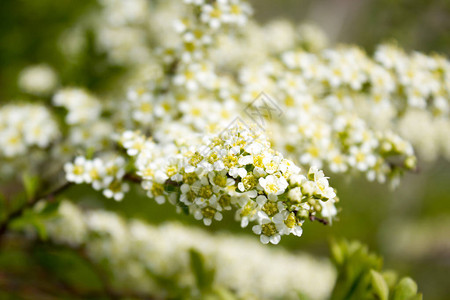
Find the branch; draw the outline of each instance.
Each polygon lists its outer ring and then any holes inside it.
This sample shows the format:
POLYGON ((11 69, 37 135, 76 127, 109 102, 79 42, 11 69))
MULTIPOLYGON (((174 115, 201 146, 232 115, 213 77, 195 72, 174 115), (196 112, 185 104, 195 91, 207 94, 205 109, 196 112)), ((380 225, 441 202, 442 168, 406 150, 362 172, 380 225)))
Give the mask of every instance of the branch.
POLYGON ((3 236, 6 232, 11 222, 16 219, 23 215, 23 214, 27 208, 32 208, 39 200, 46 199, 52 199, 57 195, 64 191, 69 187, 71 186, 71 183, 66 181, 66 182, 52 191, 44 194, 40 196, 36 196, 26 203, 20 208, 7 216, 5 220, 1 223, 0 228, 0 243, 3 236))
POLYGON ((329 225, 329 221, 323 218, 319 218, 314 215, 310 214, 309 217, 310 221, 318 221, 318 222, 323 224, 325 225, 329 225))
POLYGON ((123 178, 124 180, 128 180, 128 181, 140 184, 142 181, 142 179, 138 176, 132 173, 128 173, 126 174, 125 174, 123 178))
MULTIPOLYGON (((141 184, 143 180, 142 178, 136 175, 131 173, 128 173, 124 175, 123 179, 134 183, 141 184)), ((180 187, 181 185, 181 183, 171 180, 172 179, 167 179, 165 182, 166 185, 168 185, 176 187, 180 187)))

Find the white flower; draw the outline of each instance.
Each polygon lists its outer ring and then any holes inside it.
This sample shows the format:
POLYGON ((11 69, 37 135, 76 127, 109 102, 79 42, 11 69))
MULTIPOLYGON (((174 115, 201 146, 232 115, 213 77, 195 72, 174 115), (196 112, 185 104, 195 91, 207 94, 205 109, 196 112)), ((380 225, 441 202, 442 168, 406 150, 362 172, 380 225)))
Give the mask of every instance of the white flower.
POLYGON ((98 190, 102 188, 102 183, 104 175, 105 177, 106 172, 105 167, 102 160, 98 158, 95 159, 91 161, 86 161, 85 166, 84 182, 92 184, 93 188, 96 190, 98 190))
POLYGON ((289 199, 294 202, 301 202, 302 198, 303 194, 302 196, 301 188, 300 187, 296 187, 290 190, 289 189, 288 195, 289 199))
POLYGON ((103 191, 103 195, 108 198, 112 198, 117 201, 121 201, 123 198, 125 193, 129 191, 129 186, 127 183, 123 183, 119 181, 114 181, 103 191))
POLYGON ((328 156, 330 169, 332 172, 339 173, 347 171, 348 167, 346 163, 346 157, 342 154, 337 151, 331 151, 328 156))
POLYGON ((264 244, 268 244, 269 242, 273 244, 277 244, 281 241, 281 236, 279 232, 278 233, 277 225, 267 218, 260 220, 260 225, 255 225, 252 227, 252 231, 256 234, 260 235, 260 241, 264 244))
POLYGON ((67 163, 64 165, 64 169, 66 174, 66 178, 69 182, 73 182, 77 184, 79 184, 85 182, 86 176, 86 166, 87 160, 83 157, 79 156, 75 158, 74 163, 67 163))
POLYGON ((238 176, 242 178, 246 176, 247 174, 247 170, 244 168, 238 168, 234 167, 229 170, 228 174, 234 178, 238 178, 236 177, 238 176))
POLYGON ((322 207, 321 215, 324 217, 331 219, 335 216, 337 215, 337 210, 335 206, 335 201, 332 199, 329 200, 324 202, 319 200, 319 202, 322 207))
POLYGON ((358 147, 354 146, 350 148, 350 156, 348 160, 350 166, 356 167, 357 169, 361 171, 365 171, 374 166, 376 162, 376 157, 368 151, 368 148, 364 147, 358 147))
POLYGON ((72 125, 77 124, 84 123, 97 120, 101 113, 102 108, 100 102, 93 96, 87 92, 81 89, 73 88, 66 88, 58 91, 53 97, 53 104, 56 106, 61 106, 65 107, 68 111, 66 118, 67 124, 72 125))
POLYGON ((288 184, 285 178, 281 177, 279 178, 273 175, 268 175, 267 177, 259 179, 259 183, 264 190, 268 195, 279 195, 283 194, 285 190, 288 186, 288 184))
POLYGON ((276 225, 280 232, 281 233, 285 235, 291 234, 291 233, 299 237, 301 236, 303 232, 303 227, 302 229, 301 223, 299 224, 293 212, 289 213, 288 211, 284 210, 278 213, 273 217, 273 221, 276 225))
POLYGON ((265 171, 269 174, 273 174, 278 171, 279 165, 280 165, 282 161, 282 157, 278 156, 274 156, 268 155, 270 156, 266 156, 263 158, 263 162, 265 169, 265 171))
POLYGON ((5 156, 9 157, 16 156, 22 154, 26 151, 26 146, 20 134, 17 130, 13 128, 9 128, 6 130, 1 131, 0 139, 2 147, 1 151, 2 151, 5 156))

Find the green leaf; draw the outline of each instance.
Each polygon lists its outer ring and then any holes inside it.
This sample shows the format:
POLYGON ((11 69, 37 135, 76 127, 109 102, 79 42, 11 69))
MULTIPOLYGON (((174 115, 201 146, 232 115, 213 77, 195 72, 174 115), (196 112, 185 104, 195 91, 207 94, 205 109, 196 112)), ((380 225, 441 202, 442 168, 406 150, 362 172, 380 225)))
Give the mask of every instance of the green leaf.
POLYGON ((208 269, 206 266, 204 256, 199 252, 195 249, 191 248, 189 252, 190 256, 191 267, 194 275, 196 279, 197 285, 200 290, 207 290, 211 289, 214 279, 215 272, 214 269, 208 269))
POLYGON ((46 228, 44 223, 40 219, 36 218, 32 218, 31 220, 31 224, 36 230, 41 240, 47 240, 48 238, 48 236, 46 228))
POLYGON ((389 289, 387 284, 385 280, 382 275, 378 272, 372 269, 371 271, 370 269, 372 288, 373 286, 373 292, 377 295, 379 299, 383 300, 387 300, 389 296, 389 289))
POLYGON ((371 286, 371 275, 370 270, 381 270, 382 262, 381 258, 378 256, 369 252, 367 246, 355 241, 351 242, 345 240, 341 240, 331 244, 331 249, 332 255, 338 274, 338 276, 330 299, 335 300, 355 300, 364 299, 368 293, 372 291, 371 286))
POLYGON ((59 201, 56 201, 52 202, 48 202, 46 203, 44 208, 39 212, 39 215, 43 217, 51 217, 56 215, 57 214, 60 203, 59 201))
POLYGON ((408 300, 413 297, 416 296, 417 292, 417 284, 412 279, 408 277, 405 277, 400 280, 394 291, 394 295, 393 300, 408 300))
POLYGON ((40 181, 38 176, 32 176, 26 173, 22 176, 22 179, 26 194, 28 200, 29 200, 33 199, 36 195, 36 194, 40 181))

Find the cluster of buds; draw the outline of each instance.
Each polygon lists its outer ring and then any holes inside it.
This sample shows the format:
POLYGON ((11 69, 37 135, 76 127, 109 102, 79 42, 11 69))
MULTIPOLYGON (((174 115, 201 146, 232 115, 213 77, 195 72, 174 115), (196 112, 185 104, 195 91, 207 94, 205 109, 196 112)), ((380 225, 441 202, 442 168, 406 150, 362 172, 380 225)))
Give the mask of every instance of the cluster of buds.
POLYGON ((148 195, 159 203, 163 203, 168 200, 207 225, 211 224, 213 220, 222 220, 224 210, 236 210, 236 218, 244 228, 251 222, 257 222, 252 231, 260 235, 261 242, 277 244, 283 235, 293 234, 298 236, 302 235, 302 224, 309 219, 314 220, 322 217, 330 220, 336 215, 337 211, 334 205, 337 200, 335 192, 321 170, 312 167, 306 176, 301 174, 300 168, 277 152, 270 148, 270 143, 262 136, 257 135, 241 125, 234 124, 217 136, 208 136, 203 139, 203 144, 199 146, 182 148, 174 155, 169 155, 164 159, 151 159, 157 145, 134 132, 124 132, 122 142, 129 155, 136 155, 136 163, 137 175, 141 177, 143 188, 148 191, 148 195))

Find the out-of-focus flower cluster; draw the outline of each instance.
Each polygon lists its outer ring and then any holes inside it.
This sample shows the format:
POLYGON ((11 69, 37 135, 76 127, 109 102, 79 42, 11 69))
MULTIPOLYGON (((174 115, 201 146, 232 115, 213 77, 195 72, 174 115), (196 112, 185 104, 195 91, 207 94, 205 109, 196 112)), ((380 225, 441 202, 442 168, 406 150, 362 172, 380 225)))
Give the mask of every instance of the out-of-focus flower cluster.
POLYGON ((428 56, 418 52, 409 55, 400 48, 392 44, 379 45, 372 60, 364 51, 354 46, 343 46, 332 49, 327 49, 317 54, 309 53, 301 50, 288 51, 282 54, 282 60, 289 69, 298 71, 304 79, 312 81, 309 85, 319 85, 323 96, 333 95, 345 105, 346 98, 357 98, 357 101, 361 101, 360 94, 366 99, 373 102, 374 106, 392 106, 400 114, 407 108, 426 109, 438 115, 448 115, 449 109, 449 103, 450 63, 445 57, 436 55, 428 56))
MULTIPOLYGON (((104 147, 111 143, 111 136, 114 131, 113 124, 114 120, 100 117, 102 113, 106 108, 98 99, 86 90, 79 88, 65 88, 57 91, 54 95, 52 100, 55 107, 62 107, 66 110, 65 123, 69 126, 69 130, 66 141, 62 148, 69 148, 69 151, 74 148, 89 149, 96 149, 104 147)), ((60 149, 60 151, 68 151, 65 149, 60 149)))
POLYGON ((191 228, 174 223, 152 226, 138 220, 126 221, 114 213, 103 211, 90 211, 84 212, 68 201, 63 201, 59 208, 58 215, 46 224, 50 238, 53 242, 77 248, 81 246, 90 259, 102 267, 106 265, 112 276, 112 285, 116 291, 130 291, 148 293, 155 296, 167 297, 168 290, 162 283, 172 281, 179 289, 195 287, 195 279, 191 265, 189 254, 190 249, 194 249, 204 256, 209 267, 215 270, 214 285, 219 285, 232 291, 239 297, 251 299, 296 299, 299 292, 311 299, 324 299, 330 294, 335 278, 334 270, 329 262, 320 260, 304 254, 293 255, 281 249, 269 249, 248 238, 232 236, 228 234, 218 233, 211 235, 199 229, 191 228))
POLYGON ((49 96, 54 90, 57 86, 58 82, 58 78, 54 70, 49 66, 45 64, 41 64, 39 65, 33 65, 26 68, 19 73, 18 85, 22 91, 37 96, 49 96))
POLYGON ((337 200, 335 192, 321 170, 312 167, 306 176, 301 174, 300 169, 290 160, 284 158, 282 154, 270 149, 270 143, 262 136, 257 136, 249 130, 237 124, 230 127, 218 136, 205 136, 202 144, 192 147, 179 147, 175 156, 169 151, 162 151, 166 156, 155 158, 157 144, 136 133, 128 131, 122 135, 122 143, 129 155, 136 156, 135 162, 137 173, 143 180, 142 185, 148 192, 148 196, 155 199, 158 203, 170 202, 183 208, 206 225, 210 225, 213 220, 222 220, 222 211, 236 209, 236 218, 244 228, 251 222, 258 222, 252 229, 255 233, 260 235, 261 242, 277 244, 283 235, 293 234, 298 236, 302 235, 302 225, 305 220, 319 216, 331 219, 337 212, 334 204, 337 200))
POLYGON ((417 110, 407 112, 398 122, 398 126, 400 134, 413 144, 420 158, 427 161, 435 161, 442 156, 448 160, 450 160, 450 118, 445 118, 443 117, 437 118, 425 111, 417 110))
POLYGON ((58 125, 47 108, 38 104, 11 104, 0 107, 0 156, 11 157, 16 157, 25 154, 29 149, 34 147, 41 148, 46 148, 60 136, 58 125))
POLYGON ((90 184, 96 190, 102 190, 105 197, 112 198, 117 201, 122 200, 129 188, 128 184, 123 182, 123 178, 125 174, 125 161, 122 157, 108 158, 104 159, 98 158, 91 160, 85 159, 82 155, 75 158, 74 163, 66 163, 64 166, 67 181, 72 182, 77 184, 86 183, 90 184))

